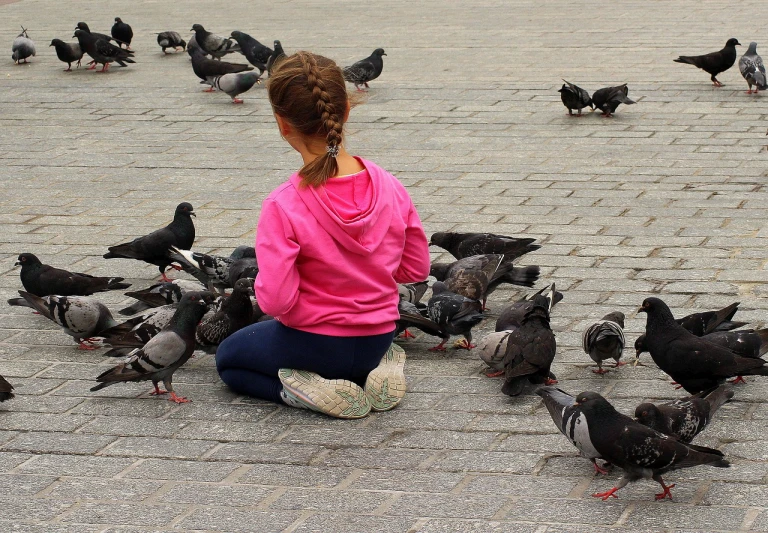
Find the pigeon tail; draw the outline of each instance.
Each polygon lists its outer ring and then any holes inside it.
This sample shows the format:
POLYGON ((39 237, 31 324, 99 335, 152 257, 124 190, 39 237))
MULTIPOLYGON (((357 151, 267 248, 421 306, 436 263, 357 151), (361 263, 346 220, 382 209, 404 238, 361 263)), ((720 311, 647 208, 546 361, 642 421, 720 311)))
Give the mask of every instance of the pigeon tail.
POLYGON ((734 396, 734 392, 730 387, 724 386, 720 386, 710 393, 705 395, 704 398, 710 405, 710 417, 725 403, 734 396))
POLYGON ((513 268, 502 277, 502 280, 508 283, 521 286, 532 287, 538 279, 540 274, 540 266, 526 266, 528 267, 517 268, 513 268))

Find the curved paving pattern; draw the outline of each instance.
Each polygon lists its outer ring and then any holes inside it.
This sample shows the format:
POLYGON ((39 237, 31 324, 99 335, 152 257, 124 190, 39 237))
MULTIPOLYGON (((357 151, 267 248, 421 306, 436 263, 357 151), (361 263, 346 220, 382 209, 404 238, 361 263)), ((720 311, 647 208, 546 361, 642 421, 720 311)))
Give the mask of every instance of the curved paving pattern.
MULTIPOLYGON (((627 413, 643 399, 678 396, 652 364, 594 376, 579 345, 584 324, 614 308, 627 313, 630 342, 644 325, 634 311, 647 294, 661 293, 678 313, 741 301, 740 319, 764 325, 768 276, 765 266, 766 96, 745 96, 746 87, 735 68, 719 77, 727 87, 713 90, 706 74, 671 60, 679 54, 718 50, 728 37, 760 41, 748 22, 768 19, 765 3, 708 1, 592 3, 515 1, 460 2, 229 2, 224 4, 103 1, 86 8, 51 0, 26 0, 1 7, 0 42, 10 44, 21 22, 39 46, 31 65, 16 67, 7 56, 0 66, 0 297, 11 297, 19 286, 15 255, 31 250, 52 264, 100 275, 121 274, 141 288, 156 276, 156 267, 100 258, 106 247, 165 224, 179 200, 196 206, 199 250, 221 252, 251 241, 261 199, 298 165, 298 157, 280 140, 262 87, 245 95, 246 104, 234 107, 224 95, 201 93, 184 54, 162 57, 153 33, 203 23, 215 32, 243 29, 268 42, 277 36, 288 50, 311 49, 349 63, 381 45, 387 52, 384 74, 351 117, 348 145, 391 170, 408 186, 429 232, 453 228, 535 236, 545 245, 522 262, 537 265, 567 293, 552 319, 559 346, 555 371, 566 391, 599 390, 627 413), (69 38, 78 19, 104 32, 116 14, 134 26, 137 64, 102 75, 81 70, 66 74, 47 44, 52 37, 69 38), (556 92, 561 76, 589 89, 627 81, 637 105, 620 107, 615 119, 568 118, 556 92)), ((433 339, 407 341, 409 392, 399 409, 348 423, 239 397, 219 383, 211 357, 200 354, 176 374, 175 385, 195 403, 179 406, 149 397, 144 383, 88 392, 93 378, 108 365, 98 353, 79 352, 67 337, 24 309, 0 307, 0 372, 15 384, 19 398, 0 407, 0 523, 5 531, 53 532, 260 531, 551 533, 694 531, 768 531, 767 379, 749 379, 698 442, 719 447, 734 460, 732 469, 693 469, 673 474, 675 501, 653 502, 654 482, 640 482, 621 491, 619 500, 596 502, 589 494, 609 487, 618 474, 599 479, 553 427, 537 396, 504 397, 474 354, 426 352, 433 339)), ((521 293, 500 289, 489 302, 494 312, 521 293)), ((111 292, 102 299, 115 309, 127 299, 111 292)))

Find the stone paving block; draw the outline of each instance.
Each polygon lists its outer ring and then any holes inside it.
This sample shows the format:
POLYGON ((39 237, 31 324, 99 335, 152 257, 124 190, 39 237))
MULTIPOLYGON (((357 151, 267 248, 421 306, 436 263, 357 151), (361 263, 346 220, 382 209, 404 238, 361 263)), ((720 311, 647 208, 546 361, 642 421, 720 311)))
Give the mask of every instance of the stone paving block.
POLYGON ((158 479, 185 481, 218 482, 224 479, 241 466, 237 463, 227 462, 212 462, 190 461, 158 459, 147 459, 142 461, 135 467, 122 474, 124 478, 153 480, 158 479))
POLYGON ((305 520, 294 530, 298 533, 306 533, 322 531, 333 531, 337 533, 358 533, 362 531, 375 531, 379 533, 399 533, 412 530, 409 526, 414 523, 416 519, 409 517, 386 517, 349 515, 335 514, 313 514, 305 520))
POLYGON ((108 444, 114 441, 117 437, 109 436, 72 434, 68 433, 38 432, 23 433, 3 445, 1 449, 12 451, 27 451, 35 453, 69 453, 92 454, 102 449, 108 444))
POLYGON ((117 440, 108 448, 101 453, 106 456, 149 457, 161 458, 188 459, 198 458, 208 451, 214 448, 216 444, 210 441, 200 440, 177 440, 155 437, 122 437, 117 440))
POLYGON ((295 487, 320 487, 329 488, 338 485, 352 473, 353 468, 343 467, 309 466, 285 464, 254 464, 238 478, 238 483, 250 483, 260 485, 285 485, 295 487))
POLYGON ((10 498, 22 496, 26 496, 30 497, 51 485, 57 479, 52 476, 39 476, 11 474, 12 475, 0 475, 0 498, 10 498))
POLYGON ((59 480, 51 489, 46 491, 46 497, 58 500, 69 501, 94 500, 107 500, 141 502, 162 487, 163 482, 150 480, 112 479, 100 479, 92 477, 86 478, 72 478, 59 480))
POLYGON ((402 495, 387 509, 386 514, 396 516, 423 516, 469 518, 491 518, 508 501, 507 497, 486 495, 480 497, 461 495, 462 496, 438 494, 414 494, 412 495, 402 495))
POLYGON ((183 530, 195 530, 218 531, 230 533, 248 533, 256 531, 281 531, 298 519, 300 515, 294 511, 244 511, 222 508, 204 508, 195 510, 174 526, 183 530))
POLYGON ((159 497, 159 501, 163 503, 210 505, 240 507, 250 507, 258 505, 260 501, 275 491, 271 488, 259 487, 248 485, 217 485, 194 483, 196 484, 181 484, 159 497))
POLYGON ((688 528, 695 530, 699 528, 712 529, 723 529, 728 530, 741 525, 746 513, 746 509, 730 507, 720 507, 716 508, 699 506, 694 507, 685 505, 671 504, 655 503, 638 503, 626 522, 629 527, 641 528, 688 528))
POLYGON ((175 518, 181 515, 186 511, 185 507, 166 505, 145 505, 134 503, 121 504, 113 502, 108 503, 84 502, 74 508, 60 520, 65 523, 106 524, 122 524, 146 527, 154 527, 167 525, 175 518))
POLYGON ((488 472, 511 473, 521 473, 530 474, 533 469, 542 458, 541 454, 486 451, 454 451, 446 451, 430 468, 434 470, 454 472, 488 472))

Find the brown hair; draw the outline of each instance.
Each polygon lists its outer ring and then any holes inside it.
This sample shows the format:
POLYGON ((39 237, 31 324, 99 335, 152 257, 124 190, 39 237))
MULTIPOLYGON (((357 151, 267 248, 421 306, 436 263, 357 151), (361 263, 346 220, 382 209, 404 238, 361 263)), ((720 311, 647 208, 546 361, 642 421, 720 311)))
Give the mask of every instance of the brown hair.
POLYGON ((327 147, 327 151, 301 168, 299 172, 305 185, 319 186, 338 173, 338 166, 335 155, 342 142, 344 118, 348 103, 348 97, 342 71, 334 61, 325 57, 305 51, 300 51, 282 60, 268 80, 267 86, 269 98, 274 112, 286 120, 303 135, 324 138, 327 147))

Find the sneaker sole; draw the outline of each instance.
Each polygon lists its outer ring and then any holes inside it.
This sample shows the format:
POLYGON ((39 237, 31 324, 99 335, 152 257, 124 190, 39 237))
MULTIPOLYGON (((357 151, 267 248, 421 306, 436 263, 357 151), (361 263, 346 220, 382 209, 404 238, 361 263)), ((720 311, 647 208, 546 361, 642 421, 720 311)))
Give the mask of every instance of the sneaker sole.
POLYGON ((283 386, 301 401, 314 410, 336 418, 349 419, 355 419, 367 416, 371 409, 370 404, 363 390, 351 381, 338 379, 330 380, 311 372, 289 369, 280 369, 278 374, 283 386))
POLYGON ((406 356, 405 352, 399 345, 393 344, 384 356, 380 365, 369 373, 365 386, 365 393, 373 411, 386 411, 394 408, 404 397, 406 390, 406 379, 404 371, 404 367, 406 356))

